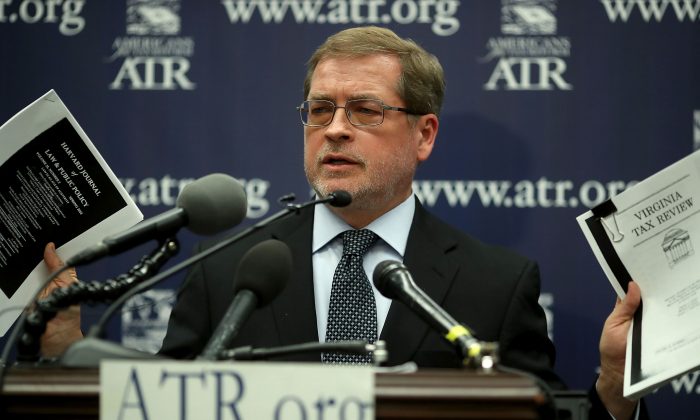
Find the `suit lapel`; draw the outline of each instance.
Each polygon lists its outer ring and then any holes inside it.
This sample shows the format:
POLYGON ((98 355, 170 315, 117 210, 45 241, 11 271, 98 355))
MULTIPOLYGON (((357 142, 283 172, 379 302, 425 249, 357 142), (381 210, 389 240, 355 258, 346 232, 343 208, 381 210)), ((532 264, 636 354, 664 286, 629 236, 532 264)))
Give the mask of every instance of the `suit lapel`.
MULTIPOLYGON (((457 266, 450 263, 447 254, 456 244, 449 232, 440 225, 432 223, 432 218, 417 201, 416 209, 407 244, 404 261, 418 287, 439 304, 443 301, 457 272, 457 266)), ((389 349, 389 364, 398 364, 412 359, 429 330, 428 325, 413 314, 413 312, 400 302, 393 302, 391 306, 380 337, 386 341, 389 349)))
MULTIPOLYGON (((313 212, 312 208, 302 210, 299 214, 293 215, 275 228, 272 235, 274 238, 284 241, 291 249, 293 260, 293 273, 283 293, 271 303, 279 338, 279 345, 297 344, 307 342, 318 342, 314 295, 313 290, 311 250, 313 212)), ((311 355, 310 360, 319 359, 315 355, 311 355)))

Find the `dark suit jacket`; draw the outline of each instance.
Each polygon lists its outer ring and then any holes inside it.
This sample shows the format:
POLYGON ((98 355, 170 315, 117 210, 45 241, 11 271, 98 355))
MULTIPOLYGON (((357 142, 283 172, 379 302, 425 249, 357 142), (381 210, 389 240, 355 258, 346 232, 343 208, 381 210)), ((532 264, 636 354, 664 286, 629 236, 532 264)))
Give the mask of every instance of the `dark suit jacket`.
MULTIPOLYGON (((547 336, 545 315, 538 304, 539 288, 539 273, 535 263, 502 248, 489 246, 448 226, 430 214, 418 202, 410 231, 404 261, 419 287, 459 321, 472 328, 480 340, 499 342, 501 360, 503 364, 533 373, 551 384, 560 383, 552 370, 555 349, 547 336)), ((294 264, 293 275, 285 289, 269 306, 256 311, 237 337, 233 346, 247 345, 268 347, 318 341, 313 290, 311 250, 313 210, 307 209, 274 223, 197 265, 191 271, 173 311, 161 353, 178 358, 190 358, 200 353, 232 300, 234 275, 240 258, 254 244, 270 238, 278 239, 288 244, 292 252, 294 264)), ((380 337, 387 342, 390 366, 412 360, 422 367, 459 366, 460 362, 453 348, 401 303, 395 302, 391 306, 380 337)), ((308 355, 294 360, 320 360, 317 355, 308 355)))
MULTIPOLYGON (((499 342, 501 364, 531 373, 542 379, 554 390, 565 387, 553 370, 555 351, 547 335, 545 315, 538 302, 540 292, 538 267, 535 263, 506 249, 487 245, 447 225, 427 212, 418 201, 408 240, 404 261, 418 286, 460 322, 472 328, 479 340, 499 342)), ((269 306, 256 310, 236 338, 232 346, 270 347, 318 341, 313 287, 311 254, 313 209, 306 209, 271 224, 193 267, 184 283, 170 319, 161 354, 177 358, 193 358, 199 355, 228 308, 233 297, 234 274, 243 255, 254 244, 272 238, 281 240, 290 247, 293 257, 293 274, 285 289, 269 306)), ((390 366, 414 360, 421 367, 459 367, 461 363, 453 348, 401 303, 395 302, 391 306, 380 337, 387 342, 390 366)), ((592 387, 589 393, 592 404, 589 419, 611 419, 592 387)), ((320 361, 320 355, 306 355, 287 359, 299 361, 320 361)), ((640 419, 649 418, 643 404, 640 419)), ((201 245, 198 251, 216 243, 201 245)))

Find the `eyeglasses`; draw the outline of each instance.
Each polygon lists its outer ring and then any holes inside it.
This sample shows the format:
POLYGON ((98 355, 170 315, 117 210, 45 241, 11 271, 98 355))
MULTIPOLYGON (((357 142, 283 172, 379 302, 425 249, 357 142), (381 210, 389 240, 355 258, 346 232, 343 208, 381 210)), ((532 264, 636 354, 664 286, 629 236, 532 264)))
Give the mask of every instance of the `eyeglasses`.
POLYGON ((412 115, 420 115, 406 108, 389 106, 384 104, 381 100, 375 99, 358 99, 346 101, 345 106, 339 106, 332 102, 327 100, 308 100, 303 102, 297 109, 300 113, 301 120, 303 125, 313 127, 320 127, 329 125, 332 121, 337 108, 343 108, 350 123, 355 126, 377 126, 383 123, 384 117, 384 110, 399 111, 412 115))

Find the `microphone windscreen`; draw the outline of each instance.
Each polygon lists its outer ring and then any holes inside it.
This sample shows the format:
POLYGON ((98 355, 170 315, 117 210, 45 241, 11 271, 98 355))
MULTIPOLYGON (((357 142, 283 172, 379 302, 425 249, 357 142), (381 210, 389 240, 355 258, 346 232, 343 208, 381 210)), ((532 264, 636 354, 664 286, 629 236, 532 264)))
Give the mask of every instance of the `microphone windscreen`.
POLYGON ((274 299, 284 288, 292 272, 292 255, 288 246, 283 242, 273 239, 269 239, 253 246, 242 257, 237 270, 234 282, 234 292, 241 290, 250 290, 258 297, 257 307, 262 307, 274 299))
POLYGON ((338 190, 329 194, 332 199, 329 203, 331 206, 338 207, 344 207, 349 205, 352 201, 352 196, 347 191, 343 190, 338 190))
POLYGON ((395 277, 390 274, 396 270, 407 270, 406 266, 400 262, 392 260, 386 260, 377 264, 373 272, 373 283, 379 292, 384 296, 388 298, 395 299, 396 297, 395 287, 399 285, 394 281, 395 277))
POLYGON ((188 229, 194 233, 202 235, 209 235, 221 232, 237 225, 244 219, 247 211, 247 201, 245 192, 241 184, 231 176, 219 173, 214 173, 200 178, 184 187, 177 199, 177 206, 184 210, 188 218, 188 229))

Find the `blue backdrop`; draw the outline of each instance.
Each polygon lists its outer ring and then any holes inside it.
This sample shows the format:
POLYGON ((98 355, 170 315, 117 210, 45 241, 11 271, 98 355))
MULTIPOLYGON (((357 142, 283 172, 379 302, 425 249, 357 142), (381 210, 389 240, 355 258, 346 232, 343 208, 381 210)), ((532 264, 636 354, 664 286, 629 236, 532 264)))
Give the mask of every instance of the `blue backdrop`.
MULTIPOLYGON (((387 26, 437 55, 445 68, 448 86, 437 143, 432 158, 419 169, 414 189, 425 205, 450 223, 486 241, 511 247, 541 263, 543 284, 542 304, 550 316, 550 331, 558 350, 557 370, 572 388, 588 388, 598 364, 597 342, 602 324, 614 302, 614 293, 576 225, 576 215, 691 152, 700 141, 700 0, 606 0, 579 2, 548 0, 119 0, 107 2, 79 0, 0 0, 0 121, 4 121, 51 88, 56 90, 147 217, 171 207, 183 183, 211 172, 226 172, 244 181, 250 202, 248 224, 277 210, 277 197, 292 191, 304 199, 309 191, 302 171, 302 130, 295 107, 301 102, 305 60, 328 35, 349 26, 371 24, 387 26)), ((145 301, 158 303, 157 310, 128 313, 111 325, 111 338, 142 345, 162 333, 172 289, 182 280, 178 275, 145 301)), ((700 379, 697 371, 672 382, 648 398, 651 413, 663 418, 691 418, 699 401, 700 379)), ((84 280, 108 278, 128 269, 149 247, 80 271, 84 280)), ((89 325, 103 310, 84 308, 84 324, 89 325)), ((185 256, 196 238, 181 233, 185 256)))

